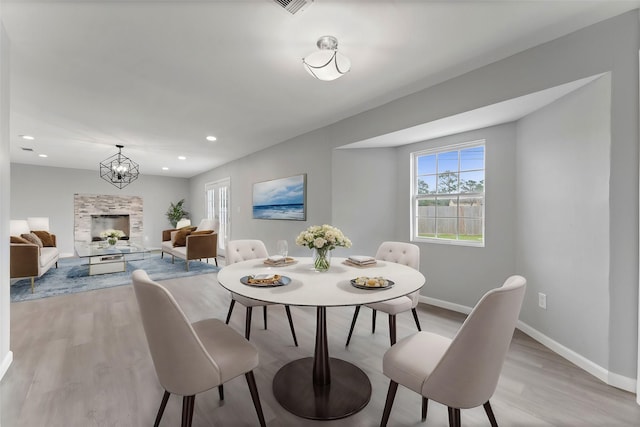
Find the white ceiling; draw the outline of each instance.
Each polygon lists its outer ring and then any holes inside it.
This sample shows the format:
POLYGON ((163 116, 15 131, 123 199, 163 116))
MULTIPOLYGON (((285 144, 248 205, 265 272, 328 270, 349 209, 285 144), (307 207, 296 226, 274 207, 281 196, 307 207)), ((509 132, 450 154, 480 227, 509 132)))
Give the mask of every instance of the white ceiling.
MULTIPOLYGON (((148 1, 100 0, 1 0, 1 16, 11 42, 11 162, 96 170, 100 161, 117 152, 116 144, 124 145, 123 153, 139 163, 142 174, 190 177, 230 161, 358 113, 607 18, 640 6, 640 1, 519 1, 318 0, 293 16, 269 0, 148 1), (352 72, 333 82, 316 81, 302 69, 301 58, 314 51, 317 38, 327 34, 338 37, 340 51, 352 60, 352 72), (25 142, 19 135, 32 135, 37 139, 25 142), (204 138, 213 134, 219 139, 211 144, 204 138), (177 160, 178 154, 188 157, 186 161, 177 160)), ((397 145, 390 139, 376 144, 397 145)), ((411 138, 426 138, 415 131, 411 138)), ((446 128, 455 131, 451 121, 446 128)))

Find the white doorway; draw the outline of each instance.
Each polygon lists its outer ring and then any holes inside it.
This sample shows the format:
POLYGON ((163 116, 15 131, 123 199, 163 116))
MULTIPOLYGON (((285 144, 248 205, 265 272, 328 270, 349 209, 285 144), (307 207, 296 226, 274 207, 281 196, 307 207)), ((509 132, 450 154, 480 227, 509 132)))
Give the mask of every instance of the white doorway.
POLYGON ((206 202, 206 214, 209 219, 216 219, 219 221, 218 242, 218 255, 224 257, 225 253, 226 242, 228 238, 230 229, 230 215, 229 211, 230 201, 230 178, 226 178, 215 182, 205 184, 206 202))

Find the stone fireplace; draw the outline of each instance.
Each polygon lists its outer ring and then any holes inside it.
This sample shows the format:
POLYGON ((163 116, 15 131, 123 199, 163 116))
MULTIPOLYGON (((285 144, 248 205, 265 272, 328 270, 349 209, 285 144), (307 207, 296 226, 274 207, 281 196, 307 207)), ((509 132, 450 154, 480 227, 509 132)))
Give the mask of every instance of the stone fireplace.
POLYGON ((98 240, 100 231, 110 228, 123 230, 131 240, 142 242, 143 238, 143 202, 142 197, 136 196, 104 195, 74 194, 74 241, 89 242, 93 240, 98 240))

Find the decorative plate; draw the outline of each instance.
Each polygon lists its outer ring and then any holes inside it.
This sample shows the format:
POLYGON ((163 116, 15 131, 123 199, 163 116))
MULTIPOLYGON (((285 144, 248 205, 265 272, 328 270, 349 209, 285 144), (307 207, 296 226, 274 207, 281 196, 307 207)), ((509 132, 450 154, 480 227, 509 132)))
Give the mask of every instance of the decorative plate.
POLYGON ((289 277, 280 275, 267 275, 264 274, 260 275, 254 275, 244 276, 240 279, 241 283, 249 286, 260 287, 272 287, 283 286, 288 284, 292 281, 289 277))
POLYGON ((351 285, 355 287, 360 289, 373 290, 380 290, 387 289, 391 287, 395 284, 393 281, 379 277, 371 277, 373 278, 365 277, 359 277, 350 281, 351 285), (379 286, 364 284, 368 282, 371 283, 378 283, 379 286))

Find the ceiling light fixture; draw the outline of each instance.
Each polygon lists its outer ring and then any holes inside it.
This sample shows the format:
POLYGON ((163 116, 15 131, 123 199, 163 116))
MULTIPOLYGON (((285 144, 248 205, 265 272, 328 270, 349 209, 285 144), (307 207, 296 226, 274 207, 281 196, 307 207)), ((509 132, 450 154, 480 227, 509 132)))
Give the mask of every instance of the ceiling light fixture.
POLYGON ((214 136, 207 136, 206 139, 207 141, 211 141, 212 142, 217 140, 218 139, 214 136))
POLYGON ((100 177, 121 189, 139 177, 139 165, 127 157, 121 154, 122 145, 115 145, 119 149, 118 153, 106 159, 100 163, 100 177))
POLYGON ((19 135, 22 139, 29 140, 34 140, 35 138, 33 136, 27 135, 19 135))
POLYGON ((46 158, 49 156, 46 154, 42 154, 44 153, 37 155, 42 158, 46 158))
POLYGON ((186 157, 184 156, 178 156, 178 159, 181 160, 186 160, 186 157))
POLYGON ((317 42, 317 46, 320 50, 310 54, 306 58, 302 58, 304 67, 311 75, 320 80, 329 81, 339 78, 350 70, 351 62, 347 57, 338 52, 338 42, 336 38, 332 36, 321 36, 317 42))

